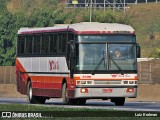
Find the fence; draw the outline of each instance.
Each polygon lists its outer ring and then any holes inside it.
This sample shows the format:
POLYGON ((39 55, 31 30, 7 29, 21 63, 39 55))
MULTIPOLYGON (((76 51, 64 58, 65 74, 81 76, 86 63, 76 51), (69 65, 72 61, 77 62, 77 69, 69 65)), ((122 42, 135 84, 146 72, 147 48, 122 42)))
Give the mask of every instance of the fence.
POLYGON ((136 5, 140 3, 159 3, 160 1, 160 0, 66 0, 66 8, 84 8, 86 9, 91 7, 92 5, 92 8, 96 8, 100 9, 98 8, 102 9, 103 7, 103 9, 107 8, 120 9, 124 9, 127 7, 125 6, 132 5, 136 5))
MULTIPOLYGON (((160 84, 160 60, 147 60, 143 61, 139 61, 138 64, 138 69, 139 83, 142 84, 160 84)), ((16 84, 16 77, 15 66, 1 66, 0 69, 0 84, 16 84)))
POLYGON ((16 66, 0 66, 0 84, 16 84, 16 75, 15 72, 16 74, 15 67, 16 66))

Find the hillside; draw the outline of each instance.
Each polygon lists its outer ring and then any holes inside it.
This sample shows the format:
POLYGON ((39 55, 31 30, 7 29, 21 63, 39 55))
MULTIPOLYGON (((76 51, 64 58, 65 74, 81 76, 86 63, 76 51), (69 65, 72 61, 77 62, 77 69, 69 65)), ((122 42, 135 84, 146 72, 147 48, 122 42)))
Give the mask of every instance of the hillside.
POLYGON ((134 28, 135 28, 137 36, 137 40, 140 44, 142 47, 142 56, 145 57, 152 57, 152 53, 154 49, 153 48, 159 47, 158 44, 160 40, 160 39, 159 35, 158 37, 156 36, 160 34, 159 27, 160 29, 160 26, 158 26, 160 22, 157 23, 158 22, 156 21, 160 21, 160 13, 159 15, 160 8, 160 4, 152 3, 148 4, 141 4, 130 6, 130 8, 127 12, 127 14, 131 14, 132 16, 131 23, 134 28), (153 37, 154 37, 152 40, 151 35, 152 32, 156 32, 153 37), (157 43, 156 46, 152 46, 153 44, 153 42, 155 42, 157 43), (158 24, 156 26, 155 23, 156 23, 158 24), (157 26, 159 28, 156 28, 157 26), (152 27, 153 29, 153 30, 151 29, 152 27), (153 28, 154 26, 155 28, 153 28))

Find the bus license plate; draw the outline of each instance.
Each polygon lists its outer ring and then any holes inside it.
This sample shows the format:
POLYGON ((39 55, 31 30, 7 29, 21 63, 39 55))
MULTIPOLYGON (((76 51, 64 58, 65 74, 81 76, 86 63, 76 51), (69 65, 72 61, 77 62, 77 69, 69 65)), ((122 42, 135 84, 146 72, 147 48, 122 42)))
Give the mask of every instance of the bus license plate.
POLYGON ((112 91, 112 89, 109 89, 105 88, 107 89, 102 89, 102 93, 111 93, 112 91))

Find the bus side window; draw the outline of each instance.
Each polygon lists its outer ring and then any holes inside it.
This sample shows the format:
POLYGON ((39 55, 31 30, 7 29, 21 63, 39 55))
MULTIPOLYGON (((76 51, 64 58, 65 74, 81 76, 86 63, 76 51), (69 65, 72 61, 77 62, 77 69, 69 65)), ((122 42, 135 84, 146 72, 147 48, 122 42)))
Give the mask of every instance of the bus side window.
POLYGON ((45 34, 47 35, 43 35, 42 38, 42 42, 41 42, 42 44, 41 47, 42 45, 41 50, 42 55, 44 53, 48 53, 49 43, 49 35, 45 34))
POLYGON ((25 42, 25 36, 19 36, 18 39, 18 52, 17 50, 18 54, 19 55, 23 55, 24 54, 25 42))
POLYGON ((67 34, 63 34, 62 43, 62 52, 66 52, 66 44, 67 38, 67 34))
POLYGON ((34 44, 33 53, 35 54, 39 54, 40 52, 40 44, 41 36, 39 35, 35 35, 34 38, 34 44))
POLYGON ((59 45, 58 50, 61 54, 62 53, 66 52, 66 43, 67 39, 66 34, 62 33, 63 34, 59 34, 59 45))
POLYGON ((50 37, 50 45, 49 43, 50 47, 50 54, 56 54, 57 52, 57 46, 58 36, 53 34, 51 34, 50 37))
POLYGON ((33 37, 31 36, 27 36, 26 39, 26 54, 32 54, 32 41, 33 37))
POLYGON ((68 35, 68 41, 73 40, 74 40, 74 34, 70 33, 68 35))

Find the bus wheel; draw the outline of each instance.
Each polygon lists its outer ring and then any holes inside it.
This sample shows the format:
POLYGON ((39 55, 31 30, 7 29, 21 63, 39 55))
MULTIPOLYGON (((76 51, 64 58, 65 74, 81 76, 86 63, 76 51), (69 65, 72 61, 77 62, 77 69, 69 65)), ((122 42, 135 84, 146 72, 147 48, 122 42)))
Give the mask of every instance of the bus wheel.
POLYGON ((32 91, 32 85, 30 80, 27 85, 27 93, 28 101, 33 104, 37 103, 36 102, 36 98, 37 97, 33 96, 32 91))
POLYGON ((114 99, 114 102, 116 106, 123 106, 125 102, 125 97, 121 97, 123 98, 118 98, 114 99))
POLYGON ((64 83, 62 88, 62 92, 63 104, 74 104, 74 99, 70 99, 68 96, 68 92, 67 83, 64 83))
POLYGON ((33 97, 32 86, 31 81, 29 81, 27 85, 27 91, 28 101, 33 104, 44 104, 46 100, 46 97, 34 96, 33 97))
POLYGON ((40 104, 44 104, 46 100, 46 97, 41 97, 37 96, 37 102, 40 104))
POLYGON ((85 105, 86 101, 86 99, 76 99, 76 104, 79 105, 85 105))

